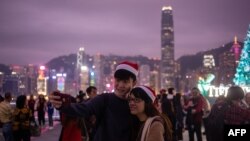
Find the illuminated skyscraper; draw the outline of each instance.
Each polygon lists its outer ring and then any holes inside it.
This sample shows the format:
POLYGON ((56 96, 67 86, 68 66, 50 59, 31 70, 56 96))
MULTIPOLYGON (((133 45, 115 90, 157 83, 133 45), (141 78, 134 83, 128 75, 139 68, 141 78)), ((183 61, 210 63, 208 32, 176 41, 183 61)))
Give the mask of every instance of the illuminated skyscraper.
POLYGON ((81 90, 85 91, 86 89, 89 85, 89 69, 87 65, 87 58, 84 48, 81 47, 77 53, 77 57, 76 72, 75 78, 77 85, 77 90, 81 90))
POLYGON ((77 53, 77 67, 76 65, 77 70, 80 70, 83 65, 86 64, 86 59, 87 59, 85 51, 83 47, 79 48, 79 51, 77 53))
POLYGON ((234 42, 234 43, 231 49, 231 53, 232 51, 234 53, 236 66, 238 65, 240 57, 241 51, 241 47, 238 42, 237 39, 237 38, 235 35, 234 42))
POLYGON ((161 24, 162 22, 161 31, 161 86, 162 88, 166 88, 172 86, 173 86, 174 82, 174 37, 173 20, 173 16, 172 7, 169 6, 167 7, 164 6, 162 9, 162 17, 161 24))
POLYGON ((104 91, 103 86, 103 79, 104 77, 102 69, 103 71, 103 64, 102 66, 103 62, 102 63, 103 59, 103 56, 100 54, 96 54, 94 57, 94 64, 93 62, 94 69, 93 67, 95 85, 93 86, 96 86, 98 89, 97 88, 98 92, 99 93, 100 93, 104 91))
POLYGON ((150 66, 148 65, 142 65, 140 66, 139 79, 139 84, 142 85, 150 86, 150 66))
POLYGON ((215 63, 214 56, 210 54, 206 54, 208 55, 204 55, 203 58, 203 65, 205 68, 209 68, 210 69, 214 67, 215 67, 215 63))
POLYGON ((43 95, 47 95, 47 79, 45 73, 46 69, 45 66, 40 66, 39 73, 38 71, 37 86, 37 93, 43 95))

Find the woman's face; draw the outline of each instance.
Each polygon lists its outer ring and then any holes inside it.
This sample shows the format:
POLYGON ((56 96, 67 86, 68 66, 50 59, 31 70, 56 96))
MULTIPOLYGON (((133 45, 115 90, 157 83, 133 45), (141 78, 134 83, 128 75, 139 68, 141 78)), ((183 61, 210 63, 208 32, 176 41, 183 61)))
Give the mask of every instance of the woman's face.
POLYGON ((128 99, 130 110, 131 114, 135 115, 139 115, 143 113, 144 113, 145 106, 145 102, 141 99, 140 98, 136 98, 133 94, 131 94, 128 99))

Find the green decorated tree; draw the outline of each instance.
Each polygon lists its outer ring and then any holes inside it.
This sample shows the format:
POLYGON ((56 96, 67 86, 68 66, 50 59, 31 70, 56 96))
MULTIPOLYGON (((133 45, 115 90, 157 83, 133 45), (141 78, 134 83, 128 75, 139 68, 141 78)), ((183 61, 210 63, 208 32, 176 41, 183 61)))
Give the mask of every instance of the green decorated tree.
POLYGON ((249 27, 246 38, 245 37, 244 45, 241 55, 239 63, 237 67, 235 76, 234 81, 235 84, 237 85, 246 86, 250 86, 250 24, 249 27))

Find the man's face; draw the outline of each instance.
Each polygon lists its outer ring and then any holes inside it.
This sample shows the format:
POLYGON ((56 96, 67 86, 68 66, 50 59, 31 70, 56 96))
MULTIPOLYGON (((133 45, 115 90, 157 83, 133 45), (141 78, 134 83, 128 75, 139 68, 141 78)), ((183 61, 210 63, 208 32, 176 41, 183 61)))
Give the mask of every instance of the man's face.
POLYGON ((90 93, 91 98, 92 97, 95 97, 97 94, 97 89, 92 89, 90 93))
POLYGON ((118 97, 126 99, 124 98, 128 98, 127 97, 131 89, 135 86, 136 82, 135 80, 134 82, 132 78, 130 78, 126 80, 120 80, 116 78, 115 77, 115 81, 114 85, 115 89, 115 93, 118 97))
POLYGON ((199 91, 195 89, 193 90, 192 91, 192 96, 195 98, 199 96, 199 91))

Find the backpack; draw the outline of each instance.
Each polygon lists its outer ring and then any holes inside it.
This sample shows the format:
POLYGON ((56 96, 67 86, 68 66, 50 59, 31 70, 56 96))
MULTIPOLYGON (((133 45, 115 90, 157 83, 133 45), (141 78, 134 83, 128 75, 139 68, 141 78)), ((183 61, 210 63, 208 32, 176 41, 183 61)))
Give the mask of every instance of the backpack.
POLYGON ((224 115, 229 106, 229 104, 225 103, 221 103, 223 104, 217 104, 213 105, 212 110, 211 108, 211 113, 209 115, 206 120, 206 132, 208 139, 207 137, 207 141, 223 141, 224 123, 224 115))

